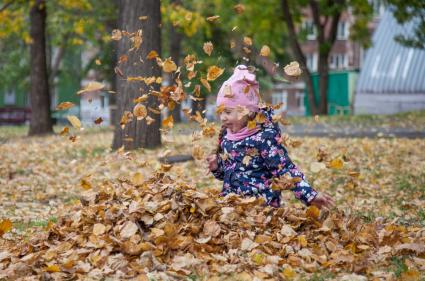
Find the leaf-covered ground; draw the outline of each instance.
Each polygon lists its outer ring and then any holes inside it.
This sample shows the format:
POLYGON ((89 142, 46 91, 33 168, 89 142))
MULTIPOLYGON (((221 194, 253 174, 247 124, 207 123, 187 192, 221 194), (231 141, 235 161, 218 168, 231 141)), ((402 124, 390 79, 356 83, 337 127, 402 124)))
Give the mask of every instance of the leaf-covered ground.
POLYGON ((14 227, 1 238, 0 267, 6 274, 48 275, 59 280, 71 276, 134 276, 140 274, 161 280, 167 275, 171 278, 214 278, 236 280, 250 280, 254 278, 276 280, 284 278, 319 280, 336 279, 351 280, 390 279, 421 280, 425 267, 425 142, 421 139, 360 139, 296 138, 287 140, 290 156, 301 168, 314 188, 334 194, 338 208, 328 213, 322 212, 318 218, 314 209, 307 210, 288 192, 284 192, 284 206, 279 210, 272 210, 250 201, 235 203, 232 198, 220 201, 216 195, 221 183, 208 174, 203 159, 176 164, 172 167, 162 166, 157 160, 160 155, 192 154, 194 145, 198 146, 194 156, 200 159, 215 148, 215 140, 196 134, 180 134, 177 127, 170 134, 164 136, 164 147, 156 150, 142 150, 131 152, 111 152, 112 131, 106 130, 88 130, 72 142, 67 137, 55 136, 31 138, 20 137, 19 133, 2 135, 0 171, 1 204, 0 219, 12 221, 14 227), (156 208, 167 201, 171 204, 162 210, 146 209, 145 202, 157 202, 156 208), (146 275, 133 263, 144 264, 150 273, 146 275), (109 218, 104 216, 111 208, 117 210, 116 216, 109 218), (232 223, 222 217, 236 212, 232 223), (172 246, 168 240, 171 236, 179 238, 172 246), (130 212, 131 206, 136 209, 144 207, 142 212, 130 212), (135 222, 146 221, 137 230, 135 222), (159 177, 157 172, 164 172, 165 178, 159 177), (133 268, 130 273, 122 268, 133 268), (81 201, 82 194, 88 198, 81 201), (134 254, 129 249, 138 250, 134 254))

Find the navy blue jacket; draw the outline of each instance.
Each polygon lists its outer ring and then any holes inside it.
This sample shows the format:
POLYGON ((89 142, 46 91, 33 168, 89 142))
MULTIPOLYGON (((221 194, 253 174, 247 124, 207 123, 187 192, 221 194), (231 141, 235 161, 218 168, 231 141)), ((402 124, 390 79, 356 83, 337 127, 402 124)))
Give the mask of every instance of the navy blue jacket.
POLYGON ((265 199, 267 204, 275 207, 280 206, 280 190, 272 190, 271 185, 272 179, 280 177, 286 174, 295 179, 289 189, 293 191, 296 198, 297 198, 307 205, 316 197, 317 193, 307 182, 303 174, 291 160, 285 147, 280 143, 281 133, 278 124, 272 121, 273 110, 269 108, 260 109, 266 117, 266 122, 261 124, 261 128, 257 133, 239 141, 231 141, 226 138, 226 131, 218 141, 222 151, 219 155, 218 160, 218 169, 212 172, 216 178, 223 181, 222 196, 226 195, 230 193, 234 193, 246 196, 261 196, 265 199))

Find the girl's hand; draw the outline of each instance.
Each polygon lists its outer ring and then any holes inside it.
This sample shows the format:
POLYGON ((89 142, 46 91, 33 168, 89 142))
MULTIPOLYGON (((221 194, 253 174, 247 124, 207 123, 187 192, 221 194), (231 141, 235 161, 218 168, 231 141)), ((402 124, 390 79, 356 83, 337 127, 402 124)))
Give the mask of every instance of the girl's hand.
POLYGON ((319 208, 319 209, 323 207, 328 208, 328 209, 335 206, 335 202, 333 198, 327 193, 325 193, 319 192, 316 196, 310 203, 310 204, 315 206, 319 208))
POLYGON ((218 159, 216 154, 212 154, 210 155, 206 158, 206 159, 208 163, 208 167, 209 171, 213 172, 214 171, 218 169, 218 159))

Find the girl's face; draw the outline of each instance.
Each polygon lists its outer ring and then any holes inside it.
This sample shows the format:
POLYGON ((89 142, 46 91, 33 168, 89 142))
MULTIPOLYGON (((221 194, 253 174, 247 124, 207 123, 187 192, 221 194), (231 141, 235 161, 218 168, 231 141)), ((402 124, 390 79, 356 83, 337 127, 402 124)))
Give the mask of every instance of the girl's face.
POLYGON ((242 115, 240 111, 239 111, 235 108, 225 108, 220 114, 220 119, 223 125, 234 133, 238 132, 239 131, 246 126, 247 126, 248 120, 248 116, 246 115, 242 115))

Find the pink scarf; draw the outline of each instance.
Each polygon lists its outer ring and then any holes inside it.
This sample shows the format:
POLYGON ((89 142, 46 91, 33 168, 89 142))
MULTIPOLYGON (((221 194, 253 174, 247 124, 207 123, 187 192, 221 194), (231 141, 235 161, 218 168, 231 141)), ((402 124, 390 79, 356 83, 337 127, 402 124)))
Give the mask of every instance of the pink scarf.
POLYGON ((260 130, 260 126, 256 126, 258 127, 252 129, 248 129, 247 127, 242 128, 241 130, 235 133, 234 133, 229 129, 227 129, 227 131, 226 138, 231 141, 238 141, 248 137, 256 133, 260 130))

